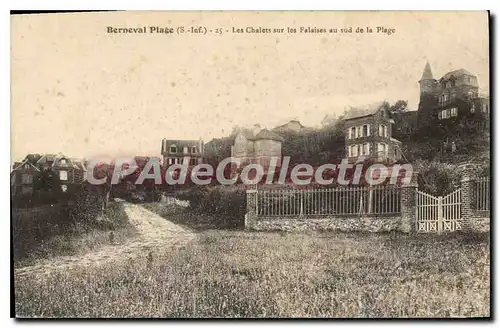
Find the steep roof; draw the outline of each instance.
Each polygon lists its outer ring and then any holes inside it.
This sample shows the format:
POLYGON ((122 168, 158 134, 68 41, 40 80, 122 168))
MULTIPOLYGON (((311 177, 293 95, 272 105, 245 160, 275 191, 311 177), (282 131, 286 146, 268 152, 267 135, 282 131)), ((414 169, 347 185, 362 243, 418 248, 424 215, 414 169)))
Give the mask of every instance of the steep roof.
POLYGON ((68 157, 62 154, 45 154, 35 163, 38 164, 48 164, 53 167, 58 166, 61 159, 66 159, 68 162, 67 166, 73 166, 72 160, 68 157))
POLYGON ((198 147, 201 140, 194 140, 166 139, 162 139, 161 149, 161 153, 164 154, 171 145, 175 145, 178 148, 182 149, 185 147, 194 147, 194 146, 198 147))
POLYGON ((38 171, 40 171, 41 170, 37 167, 31 162, 30 162, 28 158, 26 158, 23 162, 19 163, 19 162, 14 163, 13 167, 14 167, 12 171, 15 171, 22 167, 24 166, 22 165, 28 164, 33 168, 38 171))
POLYGON ((264 129, 259 132, 259 134, 258 132, 254 139, 257 140, 272 140, 282 142, 284 142, 284 139, 280 136, 266 129, 264 129))
POLYGON ((304 128, 304 125, 298 120, 297 120, 293 119, 295 120, 290 120, 287 122, 283 124, 279 125, 274 128, 272 128, 274 129, 272 130, 286 127, 291 123, 296 123, 301 127, 299 128, 304 128))
POLYGON ((434 80, 431 68, 429 62, 427 62, 424 69, 421 79, 422 80, 434 80))
POLYGON ((174 145, 182 147, 187 146, 196 146, 199 144, 200 140, 182 140, 164 139, 161 141, 165 141, 167 145, 176 144, 174 145))
POLYGON ((256 137, 255 136, 252 130, 244 128, 245 129, 241 129, 238 134, 242 134, 247 140, 252 140, 256 137))
POLYGON ((352 107, 346 114, 344 118, 344 120, 348 120, 372 115, 376 114, 383 106, 385 102, 381 101, 376 103, 371 104, 357 107, 352 107))
POLYGON ((462 68, 457 70, 451 71, 445 74, 441 79, 441 80, 445 80, 450 78, 453 74, 454 77, 465 75, 474 76, 476 76, 467 70, 462 68))

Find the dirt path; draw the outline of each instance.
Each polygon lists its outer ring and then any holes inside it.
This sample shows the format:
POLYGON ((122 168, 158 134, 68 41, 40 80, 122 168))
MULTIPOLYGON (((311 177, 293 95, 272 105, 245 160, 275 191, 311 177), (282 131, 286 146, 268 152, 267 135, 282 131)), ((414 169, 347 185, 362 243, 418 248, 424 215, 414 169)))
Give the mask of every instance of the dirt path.
POLYGON ((131 203, 123 202, 122 204, 131 224, 137 229, 137 235, 124 244, 105 246, 96 251, 80 255, 59 257, 55 259, 44 260, 34 265, 20 268, 15 270, 15 276, 19 276, 27 274, 40 274, 49 273, 55 270, 67 270, 72 268, 81 266, 86 267, 92 265, 98 265, 103 263, 125 258, 131 259, 138 256, 146 257, 150 251, 156 252, 161 250, 182 247, 195 237, 194 233, 185 228, 179 226, 140 206, 131 203))

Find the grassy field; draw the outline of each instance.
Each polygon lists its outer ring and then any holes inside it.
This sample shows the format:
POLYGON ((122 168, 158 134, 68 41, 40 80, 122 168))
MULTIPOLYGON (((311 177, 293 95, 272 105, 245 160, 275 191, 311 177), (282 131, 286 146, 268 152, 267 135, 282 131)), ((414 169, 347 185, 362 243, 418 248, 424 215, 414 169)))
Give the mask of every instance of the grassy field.
POLYGON ((48 224, 45 232, 41 234, 37 231, 22 231, 14 235, 13 241, 14 259, 14 267, 20 267, 30 265, 42 259, 48 259, 59 256, 74 255, 86 253, 98 249, 104 245, 113 244, 121 244, 135 234, 135 228, 129 224, 128 219, 124 211, 118 203, 111 202, 105 213, 105 220, 98 222, 76 222, 61 229, 57 229, 48 224))
POLYGON ((207 231, 199 234, 197 239, 183 249, 154 254, 152 259, 146 256, 134 261, 116 259, 116 263, 66 272, 56 272, 44 277, 28 275, 16 278, 15 307, 18 316, 41 317, 335 317, 339 318, 364 317, 473 317, 490 315, 490 280, 489 235, 416 236, 385 234, 323 233, 297 234, 232 231, 207 231))

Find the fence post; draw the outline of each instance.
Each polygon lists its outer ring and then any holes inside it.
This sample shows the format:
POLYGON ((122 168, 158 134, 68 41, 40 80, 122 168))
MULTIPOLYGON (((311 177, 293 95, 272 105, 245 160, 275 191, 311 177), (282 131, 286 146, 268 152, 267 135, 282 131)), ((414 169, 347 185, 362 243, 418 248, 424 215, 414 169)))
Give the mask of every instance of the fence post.
POLYGON ((439 235, 442 234, 443 224, 443 202, 443 198, 444 197, 440 196, 438 198, 438 205, 437 210, 438 208, 437 223, 437 231, 439 235))
POLYGON ((461 187, 461 216, 460 218, 465 225, 469 225, 471 220, 473 216, 473 205, 474 197, 475 181, 473 177, 474 169, 474 164, 464 164, 458 167, 462 170, 461 187))
POLYGON ((411 232, 413 227, 415 227, 416 215, 416 194, 418 185, 417 180, 418 172, 413 172, 411 180, 408 184, 403 184, 401 187, 401 230, 404 232, 411 232))
POLYGON ((253 229, 257 219, 257 188, 250 188, 246 190, 246 204, 245 225, 245 229, 253 229))

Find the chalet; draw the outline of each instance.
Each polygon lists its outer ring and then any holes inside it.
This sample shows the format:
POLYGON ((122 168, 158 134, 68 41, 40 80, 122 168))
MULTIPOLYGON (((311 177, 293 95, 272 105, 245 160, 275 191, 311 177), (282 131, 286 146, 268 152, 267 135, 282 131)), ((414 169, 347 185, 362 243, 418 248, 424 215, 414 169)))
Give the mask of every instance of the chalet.
POLYGON ((290 121, 282 125, 280 125, 272 129, 272 131, 277 133, 292 132, 298 133, 307 130, 307 128, 301 124, 298 120, 290 120, 290 121))
POLYGON ((202 140, 181 140, 163 139, 161 147, 161 153, 163 160, 164 166, 169 166, 173 164, 187 164, 191 166, 200 164, 204 162, 204 145, 202 140))
POLYGON ((392 134, 394 121, 390 116, 385 102, 381 102, 370 105, 352 108, 347 112, 344 118, 345 121, 346 137, 345 147, 348 159, 355 162, 359 157, 370 158, 377 161, 392 162, 399 160, 402 156, 401 151, 401 141, 392 138, 392 134))
POLYGON ((418 127, 435 127, 438 125, 446 126, 446 123, 455 124, 464 118, 471 122, 475 122, 485 128, 489 127, 489 117, 490 109, 489 98, 487 94, 480 91, 477 76, 463 68, 448 72, 438 79, 434 79, 430 64, 426 63, 422 76, 419 82, 420 88, 420 98, 418 112, 418 127))
POLYGON ((255 163, 262 165, 265 170, 268 167, 272 158, 277 158, 277 166, 281 165, 282 148, 283 138, 277 134, 266 129, 262 129, 257 124, 251 129, 243 129, 236 134, 234 138, 234 143, 231 147, 231 156, 240 159, 241 164, 240 168, 246 165, 255 163))
POLYGON ((61 154, 56 155, 52 154, 41 155, 37 154, 28 154, 22 162, 14 163, 11 175, 11 189, 13 199, 24 198, 33 200, 42 196, 46 199, 53 197, 57 198, 59 193, 70 194, 78 188, 84 181, 86 169, 82 160, 77 161, 61 154), (52 189, 56 186, 56 190, 52 189))
POLYGON ((35 189, 36 179, 41 175, 41 171, 39 167, 38 168, 33 160, 33 155, 29 155, 21 162, 14 163, 12 172, 11 173, 11 190, 13 196, 20 195, 24 195, 28 196, 33 195, 35 189))

